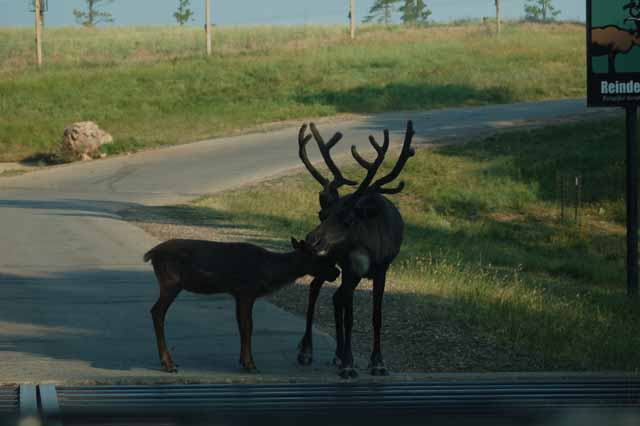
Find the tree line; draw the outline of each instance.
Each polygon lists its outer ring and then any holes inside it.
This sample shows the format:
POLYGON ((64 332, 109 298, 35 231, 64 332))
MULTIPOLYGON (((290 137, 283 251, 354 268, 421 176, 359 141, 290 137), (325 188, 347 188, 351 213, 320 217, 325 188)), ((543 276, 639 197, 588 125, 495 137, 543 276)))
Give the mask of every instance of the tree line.
MULTIPOLYGON (((432 12, 425 0, 375 0, 363 22, 368 23, 375 22, 390 25, 393 21, 394 16, 399 12, 402 23, 409 26, 423 26, 428 24, 432 12)), ((115 0, 84 0, 84 8, 72 10, 77 23, 86 27, 93 27, 98 24, 114 22, 113 15, 104 8, 115 0)), ((542 22, 553 21, 560 13, 553 4, 553 0, 525 0, 524 8, 525 20, 530 21, 542 22)), ((182 26, 193 20, 195 14, 191 7, 191 0, 177 0, 177 8, 173 15, 177 23, 182 26)))
MULTIPOLYGON (((400 18, 403 24, 411 26, 423 25, 427 25, 432 12, 427 3, 423 0, 375 0, 369 10, 368 15, 364 17, 363 22, 368 23, 375 22, 387 25, 391 24, 396 13, 400 13, 400 18)), ((525 0, 524 9, 526 21, 541 22, 554 21, 561 12, 553 4, 553 0, 525 0)), ((497 6, 498 1, 494 0, 497 6)))
MULTIPOLYGON (((101 23, 110 23, 114 22, 113 15, 105 9, 106 5, 113 3, 114 0, 84 0, 85 4, 83 9, 74 9, 73 12, 77 23, 86 27, 93 27, 101 23)), ((179 25, 184 25, 193 20, 195 14, 191 7, 191 0, 178 0, 177 8, 173 15, 179 25)))

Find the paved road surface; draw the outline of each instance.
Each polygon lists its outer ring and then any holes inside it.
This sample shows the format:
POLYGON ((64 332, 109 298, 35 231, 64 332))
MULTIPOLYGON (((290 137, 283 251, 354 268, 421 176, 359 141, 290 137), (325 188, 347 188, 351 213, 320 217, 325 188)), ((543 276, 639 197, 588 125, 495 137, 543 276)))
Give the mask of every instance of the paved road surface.
MULTIPOLYGON (((239 345, 231 300, 225 296, 205 298, 182 293, 167 317, 168 342, 181 369, 179 375, 171 376, 159 371, 149 309, 158 294, 150 266, 142 263, 141 255, 158 241, 119 218, 116 212, 126 207, 183 202, 200 195, 267 177, 299 166, 296 128, 218 139, 88 163, 57 167, 0 180, 0 382, 103 382, 165 380, 188 381, 240 378, 237 361, 239 345)), ((320 129, 326 136, 339 129, 345 134, 345 141, 335 149, 344 154, 352 142, 366 147, 368 134, 390 127, 395 144, 399 143, 407 118, 414 119, 418 144, 478 136, 499 130, 536 125, 589 114, 582 99, 547 102, 368 116, 350 121, 324 123, 320 129)), ((314 374, 321 378, 335 374, 329 364, 334 346, 331 337, 318 333, 316 340, 316 363, 312 369, 295 366, 296 345, 304 327, 302 319, 287 313, 264 301, 255 310, 254 355, 265 379, 314 374)))

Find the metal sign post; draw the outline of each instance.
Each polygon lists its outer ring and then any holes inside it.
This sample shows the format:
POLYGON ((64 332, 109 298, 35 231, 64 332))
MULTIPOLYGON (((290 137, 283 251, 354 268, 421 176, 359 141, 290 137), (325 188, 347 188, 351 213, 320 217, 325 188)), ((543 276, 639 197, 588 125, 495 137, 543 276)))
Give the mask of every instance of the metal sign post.
POLYGON ((588 107, 623 107, 626 111, 626 195, 627 227, 627 291, 629 296, 636 297, 638 293, 638 187, 637 108, 640 101, 640 0, 587 0, 587 58, 588 76, 587 89, 588 107))
POLYGON ((638 154, 637 143, 637 105, 626 106, 626 168, 627 232, 627 256, 626 260, 627 268, 627 291, 629 296, 635 297, 638 293, 638 169, 637 158, 638 154))

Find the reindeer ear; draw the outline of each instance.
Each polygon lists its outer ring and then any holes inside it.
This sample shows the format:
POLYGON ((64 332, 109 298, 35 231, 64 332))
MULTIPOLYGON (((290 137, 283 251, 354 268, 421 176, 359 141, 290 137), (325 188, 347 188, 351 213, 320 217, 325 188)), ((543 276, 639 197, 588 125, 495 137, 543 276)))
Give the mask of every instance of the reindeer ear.
POLYGON ((291 237, 291 243, 294 250, 303 250, 305 246, 305 242, 296 240, 294 237, 291 237))
POLYGON ((382 210, 381 201, 378 197, 366 196, 357 201, 355 205, 354 210, 357 216, 363 219, 369 219, 377 216, 380 212, 382 210))

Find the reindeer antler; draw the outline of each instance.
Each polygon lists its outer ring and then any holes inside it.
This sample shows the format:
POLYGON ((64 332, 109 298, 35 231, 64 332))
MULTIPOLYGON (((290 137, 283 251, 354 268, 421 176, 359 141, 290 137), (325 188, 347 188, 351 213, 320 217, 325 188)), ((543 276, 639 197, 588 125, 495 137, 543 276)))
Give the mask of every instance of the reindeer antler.
MULTIPOLYGON (((314 178, 327 190, 336 190, 345 185, 353 186, 358 183, 344 177, 332 159, 330 151, 342 138, 342 134, 337 132, 326 144, 314 124, 310 123, 311 134, 306 136, 307 123, 301 127, 298 138, 299 146, 299 155, 303 163, 314 178), (320 152, 327 166, 335 178, 331 182, 321 174, 310 162, 306 151, 306 147, 312 136, 316 141, 320 152)), ((404 182, 400 182, 395 188, 383 188, 397 178, 403 169, 408 159, 415 155, 415 150, 411 147, 412 139, 415 134, 412 122, 408 121, 403 147, 398 160, 391 172, 372 183, 375 176, 383 162, 390 145, 389 129, 384 129, 384 140, 382 146, 377 142, 373 135, 369 137, 370 143, 377 153, 376 158, 372 163, 360 155, 355 146, 351 147, 352 155, 358 164, 367 170, 367 174, 353 195, 358 195, 368 190, 384 194, 396 194, 402 191, 404 187, 404 182)))
POLYGON ((328 186, 336 190, 342 186, 347 185, 352 186, 358 183, 344 177, 332 159, 330 151, 342 138, 342 134, 338 132, 326 144, 318 131, 314 123, 310 123, 311 135, 305 135, 307 126, 305 123, 299 131, 299 155, 302 161, 308 170, 317 181, 325 188, 328 186), (306 150, 306 146, 313 135, 320 152, 327 166, 335 178, 331 182, 320 174, 310 162, 306 150))
POLYGON ((402 150, 398 160, 390 173, 374 182, 375 183, 371 186, 378 192, 389 194, 395 194, 401 192, 404 187, 404 182, 401 181, 399 185, 395 188, 381 188, 385 185, 391 182, 397 178, 403 169, 408 159, 415 155, 415 149, 411 145, 413 137, 415 134, 413 127, 412 121, 408 121, 402 150))
POLYGON ((377 157, 372 164, 366 160, 359 154, 355 145, 351 146, 351 151, 354 158, 361 166, 367 170, 367 175, 360 184, 358 188, 353 194, 360 194, 368 189, 379 168, 383 162, 390 143, 389 132, 386 128, 384 131, 384 141, 382 146, 380 146, 374 137, 370 135, 369 139, 370 143, 377 153, 377 157))
POLYGON ((324 188, 330 182, 320 174, 317 169, 315 169, 309 160, 306 150, 306 146, 312 137, 312 135, 305 135, 307 127, 307 124, 303 124, 299 132, 298 140, 299 146, 299 157, 310 173, 324 188))
POLYGON ((390 183, 398 177, 405 165, 407 160, 415 155, 415 151, 411 146, 412 139, 415 134, 413 127, 412 121, 408 121, 403 147, 398 160, 391 172, 383 177, 377 180, 372 185, 371 183, 383 161, 389 147, 389 131, 385 128, 383 147, 379 145, 373 136, 369 137, 370 142, 376 151, 377 155, 376 160, 372 163, 364 159, 357 151, 356 147, 352 146, 352 154, 354 158, 361 166, 367 170, 366 176, 354 194, 359 194, 369 189, 382 194, 396 194, 402 191, 404 187, 404 182, 400 182, 398 186, 394 188, 383 188, 383 186, 390 183))

